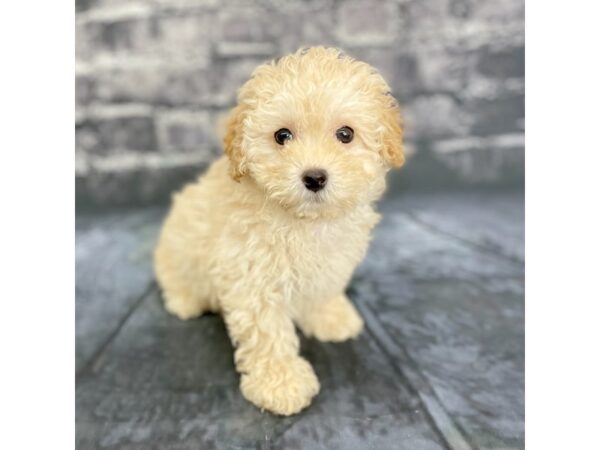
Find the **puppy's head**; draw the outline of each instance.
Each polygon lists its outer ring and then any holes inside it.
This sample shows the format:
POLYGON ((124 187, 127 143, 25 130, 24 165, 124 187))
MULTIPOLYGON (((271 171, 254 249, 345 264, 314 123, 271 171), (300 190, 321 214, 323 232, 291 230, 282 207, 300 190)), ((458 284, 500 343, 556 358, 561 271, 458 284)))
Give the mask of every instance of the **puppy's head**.
POLYGON ((385 187, 385 174, 390 167, 401 167, 404 161, 400 111, 384 80, 371 66, 341 54, 338 49, 312 48, 298 52, 257 68, 252 77, 240 90, 238 102, 228 121, 225 137, 225 151, 231 162, 231 176, 238 181, 244 177, 250 177, 264 192, 267 197, 298 217, 316 218, 341 216, 359 205, 371 202, 381 195, 385 187))

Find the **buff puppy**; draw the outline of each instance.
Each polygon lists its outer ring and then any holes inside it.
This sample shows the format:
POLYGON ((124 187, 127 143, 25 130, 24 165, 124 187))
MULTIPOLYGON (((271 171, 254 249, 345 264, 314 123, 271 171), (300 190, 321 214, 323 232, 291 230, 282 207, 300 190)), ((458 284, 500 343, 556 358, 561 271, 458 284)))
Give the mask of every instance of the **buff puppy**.
POLYGON ((222 314, 235 350, 235 365, 241 376, 241 392, 252 404, 278 414, 291 415, 308 406, 321 387, 311 365, 300 356, 295 324, 306 335, 325 341, 340 342, 357 336, 364 326, 360 315, 344 293, 353 270, 365 255, 371 231, 380 218, 371 206, 385 190, 385 173, 391 168, 404 164, 400 111, 385 81, 373 68, 334 49, 310 47, 257 68, 239 92, 238 101, 229 118, 224 135, 225 156, 213 163, 207 173, 175 195, 155 252, 155 271, 164 295, 166 310, 182 319, 192 319, 208 311, 222 314))

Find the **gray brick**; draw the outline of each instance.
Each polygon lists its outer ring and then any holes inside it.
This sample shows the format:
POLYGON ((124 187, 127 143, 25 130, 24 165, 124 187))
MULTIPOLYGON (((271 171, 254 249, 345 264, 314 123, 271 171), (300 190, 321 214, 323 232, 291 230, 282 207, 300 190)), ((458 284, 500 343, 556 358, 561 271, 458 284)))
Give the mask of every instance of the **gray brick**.
POLYGON ((76 175, 76 203, 78 208, 84 208, 128 205, 149 205, 167 201, 173 192, 194 179, 207 167, 208 163, 203 157, 181 157, 174 155, 168 157, 164 155, 160 158, 148 159, 137 156, 128 161, 115 161, 111 159, 106 159, 103 166, 92 167, 88 173, 76 175))
POLYGON ((424 89, 422 71, 419 59, 416 55, 410 54, 398 55, 394 60, 393 73, 391 84, 392 91, 399 97, 403 99, 410 98, 414 96, 424 89))
POLYGON ((220 0, 130 0, 76 0, 77 12, 83 12, 91 10, 97 10, 112 11, 130 7, 133 5, 142 5, 150 7, 157 12, 172 11, 187 11, 213 9, 219 5, 220 0))
POLYGON ((278 37, 289 31, 285 29, 284 15, 280 11, 264 8, 258 4, 251 7, 247 6, 222 9, 218 15, 218 31, 216 43, 217 54, 221 57, 229 58, 239 56, 259 56, 274 57, 277 51, 276 41, 278 37))
POLYGON ((387 1, 372 2, 367 0, 352 0, 337 3, 336 15, 337 23, 337 36, 344 44, 351 45, 363 45, 368 46, 386 44, 391 44, 395 39, 399 30, 400 18, 398 14, 398 10, 395 4, 387 1))
POLYGON ((524 2, 520 0, 504 0, 500 2, 494 0, 409 0, 407 1, 400 1, 402 14, 410 26, 429 32, 438 33, 444 28, 454 25, 460 25, 468 23, 489 26, 495 24, 523 22, 524 10, 524 2))
POLYGON ((139 102, 160 105, 176 106, 181 105, 204 105, 209 103, 211 87, 210 82, 210 72, 202 67, 183 64, 168 64, 151 60, 147 62, 141 61, 135 64, 113 61, 109 66, 99 66, 94 69, 92 76, 95 81, 95 93, 96 99, 105 102, 139 102))
POLYGON ((283 25, 283 32, 275 38, 280 48, 280 55, 296 51, 299 47, 314 46, 339 46, 340 44, 335 34, 336 15, 333 0, 323 0, 315 2, 281 2, 282 6, 278 10, 280 14, 272 17, 283 25))
MULTIPOLYGON (((336 40, 335 31, 333 25, 336 21, 336 14, 333 5, 333 1, 324 0, 319 2, 315 2, 307 7, 302 7, 303 15, 303 20, 298 21, 296 14, 292 13, 287 19, 286 30, 290 29, 294 24, 298 24, 300 29, 298 43, 304 46, 314 46, 318 45, 331 46, 338 46, 341 44, 336 40)), ((288 33, 284 33, 282 37, 284 40, 288 33)), ((292 51, 291 47, 288 51, 292 51)))
POLYGON ((217 54, 221 57, 226 58, 250 56, 258 56, 275 57, 277 46, 269 42, 219 42, 217 45, 217 54))
POLYGON ((521 0, 504 0, 500 3, 496 0, 481 0, 473 3, 473 12, 472 16, 476 19, 480 19, 492 23, 524 23, 525 2, 521 0))
POLYGON ((214 130, 215 115, 233 107, 238 90, 258 64, 308 45, 337 46, 378 68, 400 101, 404 113, 407 144, 415 151, 408 169, 447 182, 499 182, 515 178, 510 171, 521 174, 522 149, 498 144, 499 136, 519 135, 524 129, 524 79, 523 68, 524 38, 523 0, 322 0, 263 0, 256 2, 233 0, 78 0, 76 6, 76 97, 77 106, 76 161, 79 183, 92 201, 110 203, 112 194, 117 202, 150 200, 150 194, 165 197, 161 190, 174 185, 159 180, 157 189, 149 185, 164 171, 166 179, 185 172, 192 164, 184 158, 212 158, 221 146, 214 130), (109 180, 125 189, 129 175, 136 184, 131 193, 93 193, 109 180), (438 153, 459 144, 467 149, 438 153), (484 164, 495 168, 487 173, 484 164))
POLYGON ((472 16, 475 4, 475 0, 450 0, 448 3, 448 14, 452 17, 462 19, 466 19, 472 16))
POLYGON ((88 27, 86 23, 77 22, 75 29, 75 54, 77 62, 88 61, 94 57, 96 53, 96 49, 98 45, 98 37, 96 31, 98 30, 91 27, 88 27))
POLYGON ((123 107, 94 107, 87 111, 79 120, 76 127, 76 145, 79 151, 85 151, 94 154, 108 154, 120 151, 123 149, 136 150, 143 152, 152 152, 157 150, 153 115, 151 109, 142 106, 128 105, 123 107))
POLYGON ((438 94, 436 95, 418 97, 414 101, 404 104, 405 130, 408 139, 426 139, 430 140, 448 137, 464 136, 468 133, 471 124, 472 118, 465 109, 450 96, 438 94))
POLYGON ((214 152, 218 145, 215 138, 215 133, 208 112, 199 112, 179 111, 170 111, 160 112, 157 116, 157 132, 161 151, 174 152, 191 152, 210 151, 214 152))
POLYGON ((77 74, 75 80, 75 85, 76 105, 87 105, 96 98, 96 78, 87 74, 77 74))
POLYGON ((267 11, 259 6, 255 7, 238 8, 225 9, 220 11, 218 19, 221 40, 228 42, 260 42, 269 41, 278 30, 272 30, 272 26, 276 28, 280 27, 277 22, 273 20, 274 13, 267 11))
POLYGON ((524 135, 520 134, 495 135, 485 138, 466 138, 441 141, 434 144, 433 150, 437 158, 459 176, 462 181, 470 183, 489 183, 508 182, 522 184, 524 179, 524 135))
POLYGON ((523 41, 523 19, 517 15, 518 8, 514 3, 522 3, 522 0, 510 0, 501 3, 485 0, 479 1, 429 0, 400 2, 400 15, 403 26, 401 35, 405 35, 412 50, 432 50, 445 51, 453 46, 460 48, 462 52, 479 47, 487 43, 509 42, 513 43, 523 41))
POLYGON ((99 0, 76 0, 75 4, 76 6, 76 11, 79 12, 87 10, 91 8, 97 4, 99 0))
POLYGON ((396 57, 389 49, 384 47, 374 48, 367 48, 358 46, 360 47, 342 48, 348 55, 358 60, 366 62, 378 70, 391 87, 392 86, 394 79, 396 67, 395 65, 396 57))
POLYGON ((477 65, 479 72, 486 76, 500 79, 509 78, 524 78, 525 62, 525 51, 523 46, 495 49, 487 45, 479 54, 479 59, 477 65))
POLYGON ((355 48, 348 52, 351 56, 364 61, 370 64, 377 69, 388 83, 392 92, 400 101, 405 101, 421 93, 423 89, 423 84, 420 63, 416 54, 408 53, 395 54, 387 48, 355 48))
POLYGON ((467 87, 469 80, 473 58, 470 52, 461 51, 461 48, 438 50, 426 50, 418 52, 417 56, 420 70, 419 74, 423 89, 430 92, 440 91, 451 92, 461 92, 467 87))
POLYGON ((215 67, 212 73, 212 86, 211 103, 216 106, 223 107, 229 107, 233 106, 236 100, 238 90, 250 77, 254 69, 260 64, 265 62, 270 58, 251 58, 237 58, 229 60, 223 60, 219 65, 215 67))
POLYGON ((416 1, 410 0, 401 3, 401 14, 407 25, 411 30, 418 28, 431 32, 439 32, 442 24, 448 23, 453 19, 449 13, 451 9, 449 0, 420 0, 416 1))
POLYGON ((504 97, 478 100, 469 105, 475 121, 471 130, 474 135, 486 135, 504 133, 508 133, 517 130, 521 131, 525 112, 524 107, 524 94, 512 94, 504 97))
POLYGON ((210 27, 211 19, 209 14, 153 16, 151 13, 141 12, 132 17, 127 16, 109 20, 103 17, 92 16, 81 21, 79 25, 82 29, 76 37, 86 43, 93 42, 84 46, 85 60, 95 59, 110 58, 115 55, 142 56, 157 58, 173 62, 184 62, 197 65, 209 63, 209 47, 207 39, 210 35, 210 27))

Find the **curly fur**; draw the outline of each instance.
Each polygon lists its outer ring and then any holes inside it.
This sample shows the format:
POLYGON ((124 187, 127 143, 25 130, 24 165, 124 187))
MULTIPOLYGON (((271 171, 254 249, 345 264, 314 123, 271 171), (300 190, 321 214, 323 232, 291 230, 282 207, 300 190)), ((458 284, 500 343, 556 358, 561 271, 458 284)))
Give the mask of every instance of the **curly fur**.
POLYGON ((235 365, 241 376, 241 392, 258 407, 288 416, 308 406, 321 387, 311 365, 299 355, 299 343, 294 324, 306 335, 325 341, 341 341, 358 336, 364 324, 344 292, 353 270, 365 255, 371 230, 380 218, 371 206, 385 190, 385 172, 404 163, 400 112, 384 80, 372 67, 342 54, 338 49, 317 48, 305 49, 257 68, 239 93, 238 103, 228 120, 224 142, 226 156, 216 161, 204 176, 175 195, 155 252, 155 270, 164 295, 166 309, 182 319, 191 319, 209 311, 222 313, 235 350, 235 365), (303 171, 310 168, 323 168, 330 174, 326 188, 316 193, 307 190, 300 179, 303 171), (335 129, 348 125, 355 131, 354 141, 344 145, 335 138, 335 129), (281 146, 274 141, 274 131, 289 127, 295 137, 281 146))

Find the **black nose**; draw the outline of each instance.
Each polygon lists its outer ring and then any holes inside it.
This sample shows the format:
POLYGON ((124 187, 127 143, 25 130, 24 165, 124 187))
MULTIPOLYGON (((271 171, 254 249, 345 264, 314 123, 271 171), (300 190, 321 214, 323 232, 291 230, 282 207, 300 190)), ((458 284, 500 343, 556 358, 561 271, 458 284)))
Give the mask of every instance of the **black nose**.
POLYGON ((317 169, 312 169, 304 172, 302 176, 302 180, 306 188, 314 192, 316 192, 324 188, 327 182, 327 172, 323 170, 317 169))

